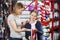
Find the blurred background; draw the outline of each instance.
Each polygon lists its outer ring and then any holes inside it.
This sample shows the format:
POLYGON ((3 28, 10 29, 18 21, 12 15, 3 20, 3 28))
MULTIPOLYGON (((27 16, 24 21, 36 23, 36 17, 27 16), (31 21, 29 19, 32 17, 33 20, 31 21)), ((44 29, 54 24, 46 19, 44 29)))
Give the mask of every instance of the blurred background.
MULTIPOLYGON (((10 36, 10 32, 8 27, 7 18, 9 14, 11 14, 14 6, 17 1, 19 2, 23 2, 22 3, 25 7, 26 8, 22 15, 21 16, 22 21, 27 20, 29 20, 29 16, 30 10, 33 10, 36 5, 35 1, 34 3, 32 2, 36 0, 0 0, 0 40, 8 40, 9 36, 10 36), (27 6, 31 3, 31 4, 28 8, 27 6), (26 15, 27 15, 27 16, 26 17, 26 15)), ((49 23, 50 33, 49 31, 50 37, 49 35, 50 40, 60 40, 60 0, 49 0, 50 2, 51 7, 50 5, 50 7, 51 11, 50 9, 51 13, 49 14, 50 16, 49 15, 50 21, 48 20, 46 20, 50 22, 49 23)), ((41 20, 42 14, 41 16, 42 12, 41 14, 41 8, 40 8, 43 4, 42 5, 42 1, 44 2, 44 0, 40 0, 38 0, 38 12, 39 16, 38 16, 41 22, 41 20)), ((23 33, 24 35, 26 34, 24 33, 23 33)), ((46 34, 45 33, 45 35, 46 35, 46 34)))

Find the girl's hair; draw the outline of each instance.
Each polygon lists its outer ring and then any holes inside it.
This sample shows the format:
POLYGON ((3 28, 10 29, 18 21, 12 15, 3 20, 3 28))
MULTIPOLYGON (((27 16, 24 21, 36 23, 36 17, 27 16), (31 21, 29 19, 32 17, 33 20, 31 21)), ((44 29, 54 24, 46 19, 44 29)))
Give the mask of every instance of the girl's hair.
POLYGON ((24 8, 23 4, 19 2, 18 4, 17 2, 13 8, 13 12, 15 12, 16 8, 24 8))
POLYGON ((38 15, 38 11, 34 10, 33 10, 29 13, 32 14, 33 12, 37 14, 35 15, 38 15))

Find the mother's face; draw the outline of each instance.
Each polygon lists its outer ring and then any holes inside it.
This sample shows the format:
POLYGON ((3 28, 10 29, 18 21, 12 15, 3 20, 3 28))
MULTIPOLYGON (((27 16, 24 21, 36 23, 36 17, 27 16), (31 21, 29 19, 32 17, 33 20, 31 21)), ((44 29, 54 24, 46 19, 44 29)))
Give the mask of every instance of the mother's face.
POLYGON ((15 8, 15 13, 18 15, 22 14, 23 8, 15 8))

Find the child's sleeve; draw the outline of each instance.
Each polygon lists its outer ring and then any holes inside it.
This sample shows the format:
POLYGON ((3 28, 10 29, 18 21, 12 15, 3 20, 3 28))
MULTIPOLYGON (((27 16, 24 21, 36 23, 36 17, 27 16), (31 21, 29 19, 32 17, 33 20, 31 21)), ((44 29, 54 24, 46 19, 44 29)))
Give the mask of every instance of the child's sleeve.
MULTIPOLYGON (((31 32, 27 31, 25 33, 25 37, 28 39, 29 36, 31 36, 31 32)), ((29 23, 28 22, 25 26, 25 28, 30 29, 31 29, 31 27, 29 23)))
POLYGON ((36 27, 38 31, 37 31, 41 36, 43 33, 43 31, 42 26, 39 20, 38 22, 37 20, 36 27))

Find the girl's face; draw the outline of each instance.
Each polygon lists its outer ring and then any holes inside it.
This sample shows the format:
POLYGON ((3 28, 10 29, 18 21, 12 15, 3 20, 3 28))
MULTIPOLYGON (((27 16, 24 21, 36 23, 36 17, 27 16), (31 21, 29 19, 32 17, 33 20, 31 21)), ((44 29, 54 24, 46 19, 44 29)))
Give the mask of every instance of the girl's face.
POLYGON ((18 15, 22 14, 22 9, 24 8, 16 8, 15 11, 16 14, 18 15))
POLYGON ((30 19, 35 20, 36 20, 37 16, 38 15, 34 12, 33 11, 30 15, 30 19))

